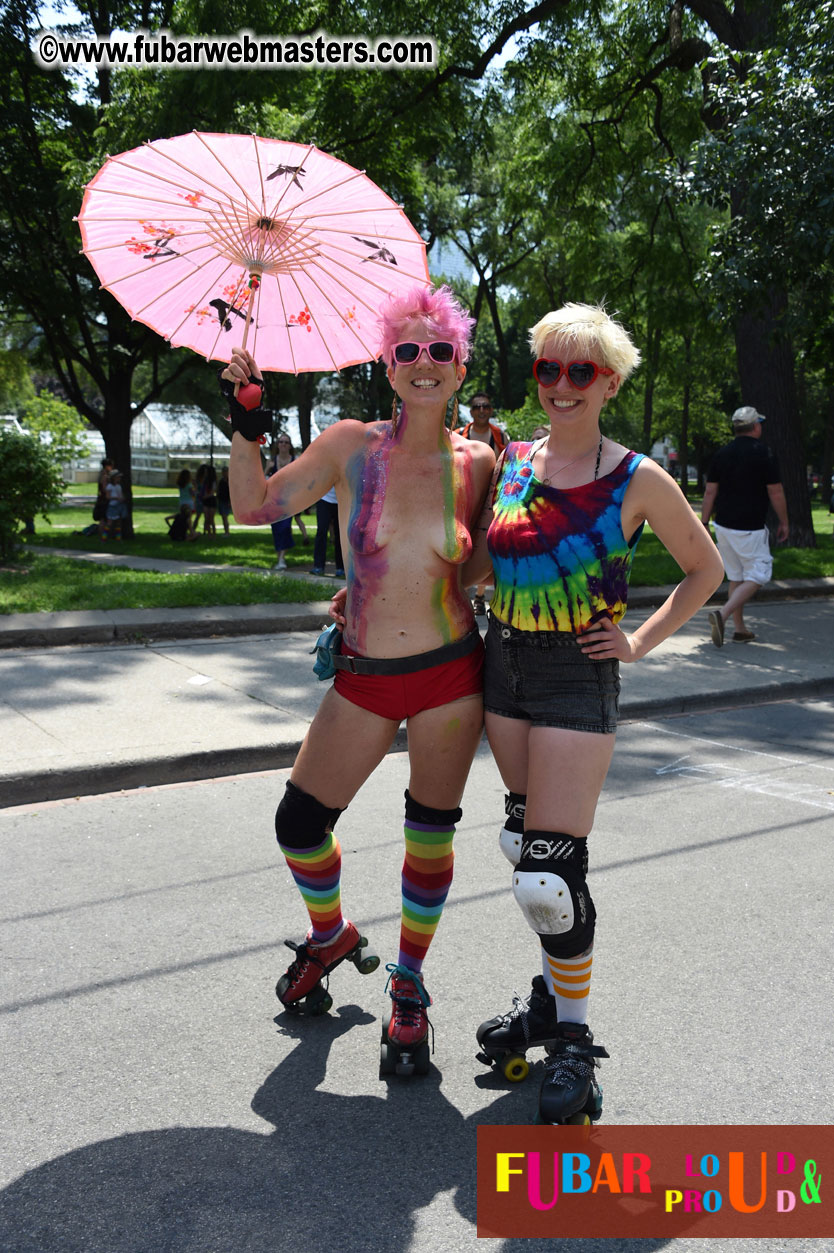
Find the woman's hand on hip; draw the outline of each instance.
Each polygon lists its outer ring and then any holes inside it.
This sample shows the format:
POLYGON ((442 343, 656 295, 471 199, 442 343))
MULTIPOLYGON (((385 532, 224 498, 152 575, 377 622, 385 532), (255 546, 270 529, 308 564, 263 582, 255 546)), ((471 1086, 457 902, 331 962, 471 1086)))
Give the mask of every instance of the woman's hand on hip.
POLYGON ((621 631, 619 627, 606 617, 597 621, 579 635, 580 646, 584 654, 595 660, 616 659, 623 662, 632 662, 637 660, 639 655, 632 638, 621 631))

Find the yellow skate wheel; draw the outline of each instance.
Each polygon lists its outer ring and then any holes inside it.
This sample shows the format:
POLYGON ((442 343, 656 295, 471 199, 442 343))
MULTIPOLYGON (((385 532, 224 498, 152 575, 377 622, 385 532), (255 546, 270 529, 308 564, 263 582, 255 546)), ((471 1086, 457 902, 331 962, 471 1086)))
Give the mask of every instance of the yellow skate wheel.
POLYGON ((504 1059, 501 1064, 501 1071, 505 1078, 510 1082, 515 1083, 522 1082, 528 1076, 530 1067, 528 1062, 524 1056, 519 1054, 511 1054, 504 1059))

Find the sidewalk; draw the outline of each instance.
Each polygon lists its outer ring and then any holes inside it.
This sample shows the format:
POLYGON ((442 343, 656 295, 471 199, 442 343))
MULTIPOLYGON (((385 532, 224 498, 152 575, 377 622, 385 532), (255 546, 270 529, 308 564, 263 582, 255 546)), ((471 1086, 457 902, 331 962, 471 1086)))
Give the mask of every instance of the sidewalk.
MULTIPOLYGON (((0 766, 0 806, 283 767, 292 762, 326 687, 313 677, 310 650, 326 616, 327 601, 306 605, 278 605, 189 610, 10 616, 0 622, 0 635, 17 646, 0 649, 0 734, 5 749, 0 766), (77 639, 107 639, 107 643, 68 644, 77 639)), ((781 699, 824 698, 834 693, 834 650, 831 646, 834 580, 806 581, 768 588, 750 607, 747 617, 760 638, 747 645, 728 643, 718 651, 710 641, 705 610, 639 664, 622 667, 621 717, 630 720, 781 699)), ((634 589, 626 625, 633 629, 646 618, 667 589, 634 589)), ((406 744, 402 728, 396 745, 406 744)))

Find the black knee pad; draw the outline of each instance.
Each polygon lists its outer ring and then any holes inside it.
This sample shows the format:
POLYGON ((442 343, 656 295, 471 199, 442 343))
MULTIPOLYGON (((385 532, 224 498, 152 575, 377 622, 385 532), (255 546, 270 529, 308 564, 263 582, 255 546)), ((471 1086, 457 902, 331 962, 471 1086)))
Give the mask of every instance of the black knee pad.
POLYGON ((555 957, 573 957, 584 953, 593 943, 596 913, 586 880, 587 864, 587 841, 563 833, 529 830, 524 833, 520 858, 513 875, 514 894, 527 922, 539 936, 546 952, 555 957))
POLYGON ((275 815, 275 827, 277 839, 280 845, 293 849, 315 848, 323 843, 328 832, 332 830, 342 810, 338 808, 329 808, 288 780, 284 796, 278 806, 275 815))
POLYGON ((405 794, 405 820, 430 826, 447 827, 455 827, 462 817, 462 809, 441 810, 426 806, 415 800, 406 788, 405 794))

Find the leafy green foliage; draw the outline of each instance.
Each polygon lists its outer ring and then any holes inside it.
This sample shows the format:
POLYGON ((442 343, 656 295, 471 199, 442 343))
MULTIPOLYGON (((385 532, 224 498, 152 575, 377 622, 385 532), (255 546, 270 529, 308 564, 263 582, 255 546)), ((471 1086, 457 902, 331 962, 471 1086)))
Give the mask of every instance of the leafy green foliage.
POLYGON ((59 466, 50 450, 33 436, 0 427, 0 559, 9 560, 14 554, 21 525, 60 504, 63 485, 59 466))
MULTIPOLYGON (((643 351, 644 363, 604 418, 610 435, 642 450, 664 435, 701 465, 726 434, 725 417, 742 400, 765 405, 754 392, 776 336, 792 341, 760 386, 779 398, 768 417, 792 497, 789 510, 813 541, 802 487, 806 459, 830 467, 834 446, 828 366, 834 347, 831 289, 834 234, 834 0, 644 0, 639 6, 622 0, 464 0, 452 9, 433 0, 329 3, 317 0, 77 0, 81 31, 170 27, 179 34, 230 34, 244 27, 261 34, 432 33, 442 61, 433 71, 99 71, 82 94, 73 75, 37 69, 26 44, 38 21, 35 0, 15 0, 0 13, 0 92, 5 124, 0 136, 0 221, 7 246, 0 257, 8 331, 0 358, 0 394, 33 393, 19 374, 20 350, 35 374, 103 432, 109 454, 127 470, 131 416, 150 400, 201 398, 206 411, 221 419, 210 374, 192 353, 171 350, 103 293, 83 256, 74 222, 86 183, 107 156, 152 138, 196 129, 259 133, 317 145, 368 172, 398 202, 427 240, 455 241, 466 261, 454 285, 479 320, 465 392, 485 388, 519 429, 537 421, 525 329, 567 299, 604 304, 624 321, 643 351), (512 33, 518 44, 499 69, 493 60, 512 33), (785 361, 796 360, 797 385, 785 361)), ((391 402, 383 372, 371 365, 357 367, 328 385, 345 415, 385 418, 391 402)), ((269 396, 275 409, 298 403, 300 382, 280 380, 269 396)))
MULTIPOLYGON (((741 61, 727 50, 716 50, 708 62, 713 110, 722 123, 703 137, 695 149, 692 162, 679 177, 678 185, 727 211, 714 222, 710 252, 702 273, 723 310, 749 304, 776 282, 818 298, 822 293, 829 312, 834 240, 834 2, 787 5, 774 46, 747 53, 741 61)), ((809 309, 793 308, 793 319, 796 324, 809 309)))
POLYGON ((41 390, 38 396, 26 401, 21 410, 21 424, 32 434, 47 444, 51 456, 56 465, 62 466, 76 459, 86 457, 89 452, 89 442, 86 437, 86 426, 73 407, 45 390, 41 390))

